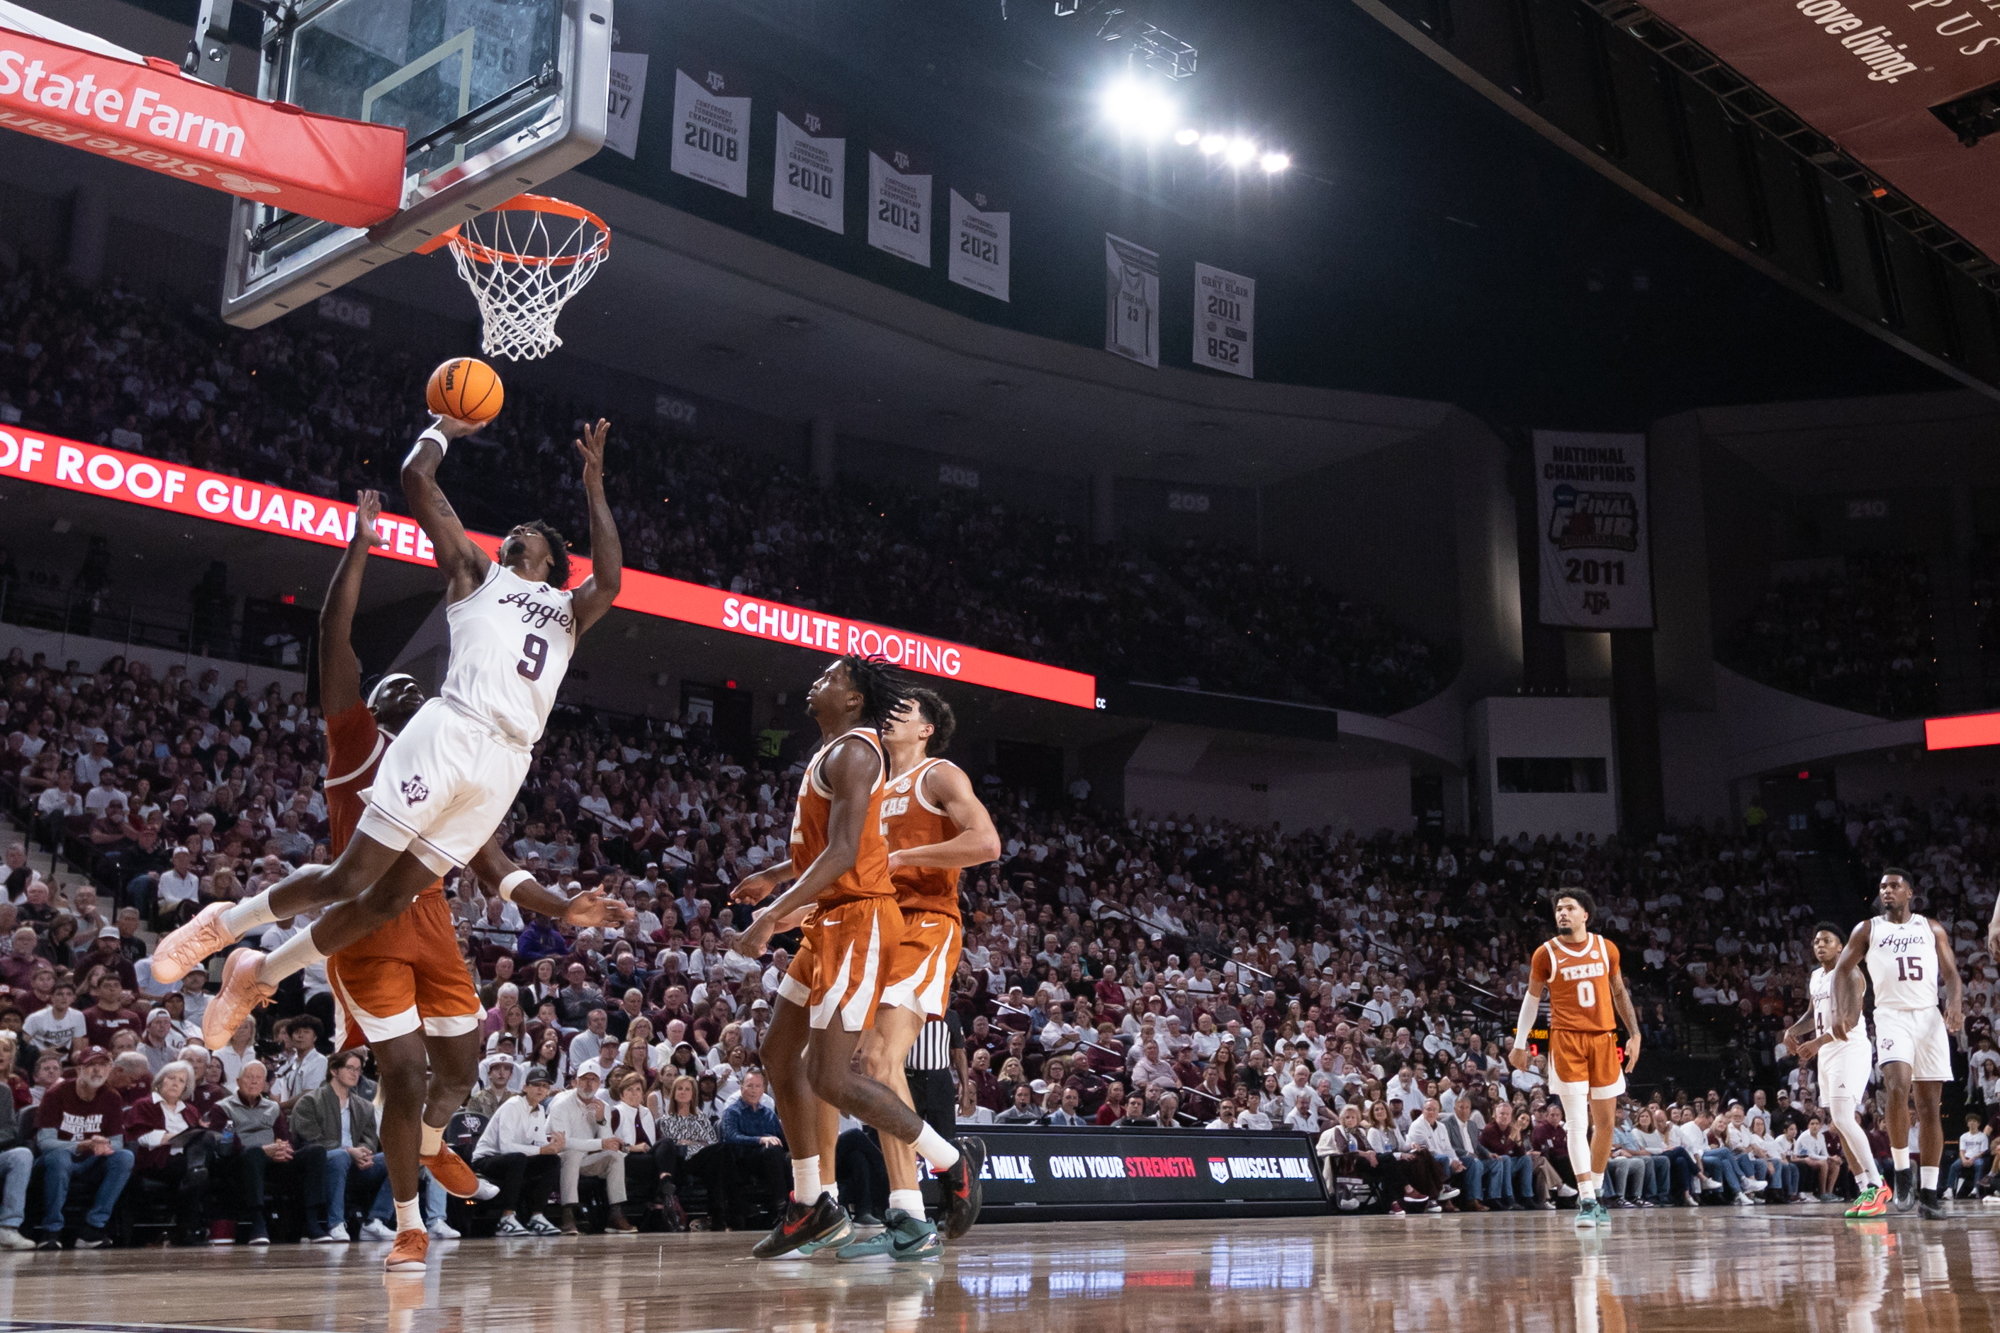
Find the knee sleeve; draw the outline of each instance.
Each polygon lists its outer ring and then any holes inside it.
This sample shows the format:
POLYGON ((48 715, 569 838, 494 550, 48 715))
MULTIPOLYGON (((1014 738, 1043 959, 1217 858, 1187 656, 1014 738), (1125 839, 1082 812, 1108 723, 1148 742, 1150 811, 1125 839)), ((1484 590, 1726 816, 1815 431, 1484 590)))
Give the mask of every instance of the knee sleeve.
POLYGON ((1831 1103, 1831 1120, 1841 1139, 1844 1154, 1851 1166, 1853 1160, 1858 1158, 1865 1164, 1872 1165, 1872 1154, 1866 1137, 1859 1126, 1855 1116, 1855 1099, 1836 1096, 1831 1103))
POLYGON ((1560 1096, 1566 1122, 1569 1161, 1575 1174, 1580 1181, 1589 1176, 1592 1170, 1592 1160, 1589 1138, 1591 1127, 1589 1094, 1585 1092, 1567 1093, 1560 1096))

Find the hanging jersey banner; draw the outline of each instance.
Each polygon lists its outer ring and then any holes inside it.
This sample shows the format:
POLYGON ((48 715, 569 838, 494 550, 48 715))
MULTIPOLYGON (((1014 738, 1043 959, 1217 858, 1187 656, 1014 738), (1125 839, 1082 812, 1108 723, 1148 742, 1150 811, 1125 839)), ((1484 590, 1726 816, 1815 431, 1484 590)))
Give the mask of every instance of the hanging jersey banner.
POLYGON ((670 165, 672 171, 741 197, 747 197, 748 137, 751 102, 748 80, 731 68, 714 63, 683 58, 683 68, 676 69, 674 133, 670 165))
POLYGON ((868 244, 928 269, 931 265, 931 214, 933 178, 925 155, 905 144, 881 143, 870 151, 868 244))
POLYGON ((1594 630, 1654 628, 1645 436, 1621 434, 1588 434, 1536 431, 1534 441, 1540 544, 1540 624, 1594 630))
POLYGON ((948 267, 948 280, 1004 301, 1009 301, 1009 255, 1010 213, 993 209, 994 200, 984 192, 975 191, 969 199, 954 189, 949 192, 951 230, 948 267))
POLYGON ((846 140, 839 115, 825 106, 790 100, 779 104, 776 120, 776 153, 773 194, 774 211, 844 235, 845 163, 846 140))
POLYGON ((1253 379, 1255 279, 1196 262, 1193 353, 1193 364, 1253 379))
POLYGON ((607 112, 606 146, 630 158, 635 158, 643 106, 648 60, 645 53, 612 52, 610 56, 609 94, 607 112))
POLYGON ((1105 237, 1106 279, 1106 350, 1154 368, 1159 367, 1159 283, 1158 254, 1108 233, 1105 237))

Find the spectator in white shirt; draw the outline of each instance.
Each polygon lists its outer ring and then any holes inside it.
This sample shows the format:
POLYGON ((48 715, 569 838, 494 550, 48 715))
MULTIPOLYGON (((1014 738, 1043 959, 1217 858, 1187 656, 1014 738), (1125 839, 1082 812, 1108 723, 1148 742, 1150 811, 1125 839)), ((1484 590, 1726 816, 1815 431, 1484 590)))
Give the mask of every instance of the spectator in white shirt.
POLYGON ((1409 1150, 1427 1152, 1445 1167, 1447 1182, 1454 1188, 1444 1195, 1440 1195, 1440 1203, 1457 1192, 1456 1188, 1466 1169, 1464 1164, 1453 1151, 1448 1131, 1441 1119, 1441 1110, 1435 1098, 1425 1100, 1421 1114, 1411 1122, 1407 1137, 1409 1150))
POLYGON ((185 847, 178 847, 173 851, 171 868, 158 876, 154 922, 155 929, 164 932, 172 929, 197 910, 201 879, 193 872, 192 855, 185 847))
POLYGON ((1949 1197, 1957 1196, 1955 1187, 1962 1178, 1966 1183, 1966 1195, 1970 1194, 1973 1186, 1985 1172, 1992 1141, 1984 1128, 1981 1116, 1975 1112, 1968 1112, 1965 1117, 1966 1132, 1960 1136, 1958 1156, 1947 1169, 1943 1186, 1944 1194, 1949 1197))
POLYGON ((60 981, 51 989, 49 1005, 33 1012, 23 1021, 22 1034, 31 1045, 44 1050, 53 1050, 68 1054, 76 1044, 87 1036, 87 1024, 81 1011, 72 1006, 76 989, 70 982, 60 981))

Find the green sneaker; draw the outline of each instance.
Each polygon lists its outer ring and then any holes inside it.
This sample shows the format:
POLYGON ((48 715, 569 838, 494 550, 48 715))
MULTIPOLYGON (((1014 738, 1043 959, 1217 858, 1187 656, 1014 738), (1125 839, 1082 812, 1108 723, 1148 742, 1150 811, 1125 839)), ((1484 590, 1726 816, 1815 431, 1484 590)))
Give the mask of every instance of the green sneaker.
POLYGON ((1891 1196, 1888 1186, 1878 1183, 1862 1191, 1853 1204, 1843 1215, 1848 1218, 1869 1218, 1880 1217, 1887 1212, 1891 1196))
POLYGON ((886 1256, 903 1262, 934 1258, 941 1252, 942 1242, 934 1225, 925 1219, 914 1217, 900 1210, 890 1210, 885 1215, 884 1226, 878 1234, 847 1244, 839 1250, 838 1259, 842 1262, 853 1262, 886 1256))
POLYGON ((1573 1224, 1579 1230, 1595 1227, 1609 1227, 1609 1212, 1600 1201, 1594 1198, 1588 1201, 1579 1201, 1573 1224))

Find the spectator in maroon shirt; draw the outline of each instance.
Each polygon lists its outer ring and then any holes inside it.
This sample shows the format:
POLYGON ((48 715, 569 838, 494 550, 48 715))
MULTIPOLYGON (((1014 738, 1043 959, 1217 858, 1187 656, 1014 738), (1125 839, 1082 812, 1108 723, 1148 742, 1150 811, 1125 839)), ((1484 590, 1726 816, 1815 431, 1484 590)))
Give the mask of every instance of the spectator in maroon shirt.
MULTIPOLYGON (((130 1030, 136 1033, 143 1028, 144 1016, 123 1006, 125 987, 116 972, 108 968, 98 979, 95 991, 97 1003, 83 1010, 89 1043, 108 1050, 118 1031, 130 1030)), ((113 949, 115 955, 115 934, 113 949)))
POLYGON ((1114 1080, 1107 1084, 1104 1098, 1095 1115, 1095 1123, 1101 1126, 1114 1125, 1123 1114, 1126 1099, 1125 1086, 1121 1081, 1114 1080))
POLYGON ((36 1148, 43 1171, 45 1203, 41 1249, 59 1251, 66 1197, 72 1184, 94 1188, 93 1201, 75 1245, 80 1249, 100 1248, 111 1243, 103 1230, 131 1173, 134 1155, 123 1146, 124 1103, 106 1085, 112 1058, 102 1047, 92 1047, 78 1058, 75 1077, 51 1087, 37 1110, 36 1148))

